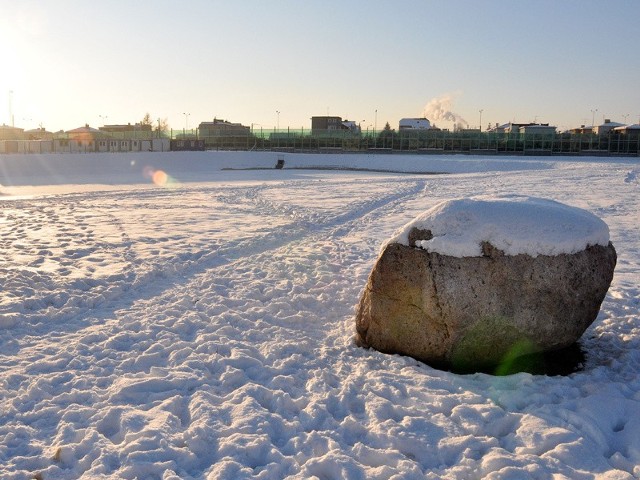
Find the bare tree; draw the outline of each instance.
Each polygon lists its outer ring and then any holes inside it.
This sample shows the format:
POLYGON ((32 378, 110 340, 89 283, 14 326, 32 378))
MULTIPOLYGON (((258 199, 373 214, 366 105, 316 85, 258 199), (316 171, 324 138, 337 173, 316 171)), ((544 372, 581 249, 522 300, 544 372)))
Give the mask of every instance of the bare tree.
POLYGON ((169 129, 168 122, 167 118, 162 119, 158 118, 157 123, 156 131, 161 132, 163 133, 168 131, 169 129))
POLYGON ((153 123, 150 113, 147 112, 144 116, 140 123, 142 124, 140 125, 147 125, 151 126, 153 123))
POLYGON ((162 119, 158 118, 156 121, 152 120, 152 117, 148 111, 144 116, 140 123, 142 125, 147 125, 151 126, 154 131, 163 133, 169 130, 168 122, 167 118, 162 119))

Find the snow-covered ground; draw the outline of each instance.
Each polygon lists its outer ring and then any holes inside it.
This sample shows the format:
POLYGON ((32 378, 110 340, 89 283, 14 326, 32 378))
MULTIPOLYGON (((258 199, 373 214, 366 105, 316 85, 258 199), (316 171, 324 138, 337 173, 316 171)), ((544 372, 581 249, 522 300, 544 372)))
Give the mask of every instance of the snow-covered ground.
POLYGON ((136 478, 141 479, 239 478, 460 479, 640 479, 640 166, 638 159, 465 157, 381 155, 285 155, 285 170, 274 170, 277 153, 193 153, 18 156, 0 156, 0 479, 136 478), (598 318, 583 337, 584 369, 569 376, 457 374, 436 370, 414 360, 361 349, 353 345, 354 307, 381 246, 401 226, 438 203, 457 197, 509 194, 548 198, 589 211, 605 221, 619 256, 615 276, 598 318), (297 169, 314 166, 382 170, 388 172, 297 169), (450 172, 446 175, 423 175, 418 172, 450 172))

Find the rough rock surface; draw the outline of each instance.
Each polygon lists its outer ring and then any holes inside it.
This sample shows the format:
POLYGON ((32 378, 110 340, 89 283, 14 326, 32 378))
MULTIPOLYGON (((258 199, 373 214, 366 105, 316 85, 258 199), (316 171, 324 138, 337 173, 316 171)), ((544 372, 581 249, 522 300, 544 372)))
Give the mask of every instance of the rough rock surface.
MULTIPOLYGON (((397 243, 388 244, 375 264, 361 298, 356 315, 356 342, 362 346, 374 348, 383 352, 405 354, 435 366, 465 370, 477 370, 500 364, 506 357, 561 349, 575 343, 595 319, 612 279, 617 257, 613 244, 589 246, 578 253, 534 257, 524 254, 509 256, 485 241, 482 245, 482 257, 452 257, 397 243)), ((409 234, 410 246, 428 238, 431 232, 417 229, 409 234)))

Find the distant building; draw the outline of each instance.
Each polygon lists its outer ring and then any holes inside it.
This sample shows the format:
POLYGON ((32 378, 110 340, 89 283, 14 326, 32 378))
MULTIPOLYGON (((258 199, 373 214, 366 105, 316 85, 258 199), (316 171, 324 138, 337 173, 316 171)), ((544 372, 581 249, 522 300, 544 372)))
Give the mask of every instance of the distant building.
POLYGON ((140 138, 136 139, 126 138, 125 139, 121 138, 117 139, 113 138, 109 139, 103 139, 96 141, 96 147, 94 151, 99 152, 108 152, 112 153, 125 152, 168 151, 170 150, 169 139, 165 137, 159 138, 148 138, 144 139, 140 138))
MULTIPOLYGON (((197 138, 204 141, 204 148, 215 149, 221 148, 228 149, 239 149, 247 146, 251 133, 250 127, 240 124, 214 118, 213 122, 201 122, 198 127, 197 138)), ((185 141, 181 145, 177 143, 172 144, 172 149, 200 149, 200 145, 188 143, 191 140, 196 140, 196 136, 186 131, 185 134, 176 136, 176 140, 185 141)))
POLYGON ((170 151, 205 151, 205 141, 202 139, 186 139, 184 140, 180 139, 170 140, 170 151))
POLYGON ((347 120, 343 120, 345 121, 342 121, 342 129, 343 131, 347 131, 351 133, 358 134, 361 132, 361 128, 356 122, 347 120))
POLYGON ((548 124, 537 124, 533 123, 535 124, 522 125, 518 130, 520 134, 529 135, 556 135, 556 127, 548 124))
POLYGON ((510 122, 502 125, 496 124, 495 126, 485 130, 490 133, 502 133, 509 134, 513 133, 526 134, 547 135, 556 134, 556 126, 551 126, 547 123, 543 124, 537 123, 516 123, 510 122))
POLYGON ((198 128, 199 133, 199 137, 203 138, 214 137, 237 136, 247 137, 250 133, 250 126, 245 126, 239 123, 234 123, 214 118, 213 122, 201 122, 198 128))
POLYGON ((634 124, 632 125, 625 125, 616 127, 612 129, 613 133, 629 137, 637 138, 640 137, 640 124, 634 124))
POLYGON ((134 125, 130 123, 124 125, 106 125, 102 127, 99 127, 99 131, 110 134, 114 134, 119 138, 149 138, 153 136, 152 125, 148 124, 135 123, 134 125))
POLYGON ((490 133, 505 133, 506 128, 510 124, 503 124, 501 125, 497 123, 492 128, 491 126, 486 129, 485 132, 490 133))
POLYGON ((509 124, 506 124, 500 125, 496 122, 495 126, 487 128, 485 132, 492 133, 505 133, 505 131, 509 124))
POLYGON ((424 118, 404 118, 399 121, 399 131, 406 130, 427 130, 432 128, 431 123, 428 119, 424 118))
POLYGON ((91 127, 87 124, 84 126, 66 132, 67 139, 71 147, 71 151, 96 151, 96 141, 107 136, 106 134, 97 129, 91 127))
POLYGON ((315 116, 311 118, 312 123, 311 127, 312 135, 325 135, 342 132, 343 133, 350 132, 348 133, 359 134, 361 131, 361 127, 356 122, 347 120, 342 120, 342 118, 338 116, 315 116))
POLYGON ((24 129, 19 128, 3 124, 0 127, 0 140, 20 140, 25 139, 24 129))
POLYGON ((328 134, 326 133, 341 131, 343 128, 342 122, 342 118, 337 116, 315 116, 311 118, 311 126, 312 134, 315 135, 328 134))
POLYGON ((575 127, 571 129, 569 129, 569 133, 574 134, 585 134, 589 135, 593 133, 594 130, 592 126, 588 126, 582 125, 579 127, 575 127))
POLYGON ((54 134, 51 132, 45 131, 47 130, 41 127, 34 129, 28 130, 24 132, 25 137, 30 140, 53 140, 54 134))
POLYGON ((606 134, 612 131, 614 128, 624 126, 624 124, 613 122, 612 123, 610 119, 605 119, 603 124, 598 126, 594 127, 594 133, 598 135, 606 134))
MULTIPOLYGON (((168 151, 170 147, 168 138, 135 137, 132 133, 127 133, 127 128, 119 129, 115 126, 106 126, 109 127, 116 127, 114 132, 105 131, 104 129, 95 129, 86 124, 85 126, 65 132, 65 136, 54 139, 54 144, 53 151, 60 152, 78 153, 91 152, 121 152, 144 151, 168 151)), ((141 130, 141 132, 150 132, 150 130, 141 130)), ((134 132, 133 127, 129 132, 134 132)))

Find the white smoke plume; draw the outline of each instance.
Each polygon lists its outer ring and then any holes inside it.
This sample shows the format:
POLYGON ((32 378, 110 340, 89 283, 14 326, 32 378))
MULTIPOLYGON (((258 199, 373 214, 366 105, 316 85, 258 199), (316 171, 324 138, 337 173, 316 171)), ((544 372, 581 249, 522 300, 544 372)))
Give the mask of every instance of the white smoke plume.
POLYGON ((454 98, 453 94, 444 94, 430 100, 424 108, 423 115, 432 122, 437 121, 449 121, 459 125, 468 126, 468 122, 458 114, 452 111, 452 106, 454 98))

